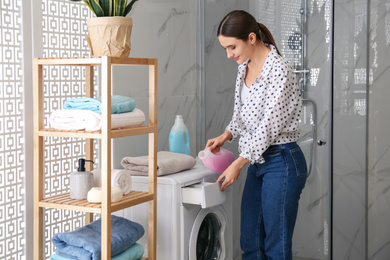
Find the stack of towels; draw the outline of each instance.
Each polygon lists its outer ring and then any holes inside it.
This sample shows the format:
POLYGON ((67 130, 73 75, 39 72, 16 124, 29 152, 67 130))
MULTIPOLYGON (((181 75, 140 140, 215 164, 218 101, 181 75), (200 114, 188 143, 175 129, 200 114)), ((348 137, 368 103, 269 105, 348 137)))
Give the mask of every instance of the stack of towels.
MULTIPOLYGON (((100 131, 102 126, 101 109, 102 107, 101 98, 72 98, 65 101, 64 105, 64 109, 57 110, 51 113, 49 119, 51 127, 55 129, 73 131, 79 130, 92 131, 100 131)), ((145 121, 145 115, 141 110, 136 108, 136 101, 130 97, 116 95, 112 95, 111 98, 111 129, 134 127, 142 125, 145 121)))
MULTIPOLYGON (((86 260, 101 260, 101 219, 99 219, 85 226, 70 232, 55 234, 52 239, 53 244, 56 248, 55 254, 51 256, 50 260, 67 260, 71 259, 86 260)), ((140 224, 124 218, 113 215, 111 215, 111 260, 138 260, 142 258, 144 251, 143 247, 138 243, 136 243, 145 233, 144 229, 140 224)))

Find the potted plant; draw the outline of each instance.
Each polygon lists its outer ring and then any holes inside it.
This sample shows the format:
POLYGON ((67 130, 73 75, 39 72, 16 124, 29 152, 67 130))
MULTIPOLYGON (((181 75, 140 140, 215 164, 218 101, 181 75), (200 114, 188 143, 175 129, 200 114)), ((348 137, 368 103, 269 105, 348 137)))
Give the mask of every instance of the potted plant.
POLYGON ((134 4, 137 0, 131 0, 129 4, 127 0, 70 0, 73 1, 83 1, 92 11, 97 17, 87 19, 88 33, 87 40, 92 56, 98 57, 101 56, 124 57, 128 57, 130 53, 131 47, 130 39, 132 28, 132 17, 126 17, 130 12, 134 4))

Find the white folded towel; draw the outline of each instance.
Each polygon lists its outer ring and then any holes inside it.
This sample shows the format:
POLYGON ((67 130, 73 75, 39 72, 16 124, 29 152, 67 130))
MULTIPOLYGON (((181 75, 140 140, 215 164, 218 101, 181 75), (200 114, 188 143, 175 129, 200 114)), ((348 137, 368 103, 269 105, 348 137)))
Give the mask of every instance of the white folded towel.
POLYGON ((50 114, 50 126, 55 129, 64 130, 80 130, 93 131, 97 131, 101 129, 101 115, 95 112, 90 111, 86 110, 56 110, 50 114))
MULTIPOLYGON (((196 165, 196 159, 191 156, 184 154, 165 151, 159 151, 157 154, 157 176, 161 176, 176 173, 185 170, 190 169, 196 165)), ((148 156, 139 156, 137 157, 124 157, 121 162, 123 167, 131 172, 131 175, 142 175, 147 176, 149 164, 148 163, 148 156)))
MULTIPOLYGON (((87 201, 93 203, 101 203, 102 199, 102 191, 101 187, 93 187, 87 194, 87 201)), ((120 201, 123 197, 123 193, 121 189, 117 187, 112 187, 111 190, 111 202, 115 202, 120 201)))
MULTIPOLYGON (((132 186, 131 172, 127 170, 123 169, 112 169, 111 172, 111 186, 113 187, 117 187, 121 189, 124 195, 125 195, 131 192, 132 186)), ((102 183, 101 182, 101 169, 97 169, 92 171, 94 176, 94 187, 101 187, 102 183)))
MULTIPOLYGON (((93 131, 97 131, 101 130, 102 125, 101 114, 92 111, 86 110, 66 110, 57 110, 51 113, 49 118, 50 126, 55 129, 62 130, 78 130, 93 131)), ((135 108, 132 112, 123 113, 119 114, 111 114, 111 128, 114 129, 132 127, 141 126, 145 121, 145 114, 139 109, 135 108)))

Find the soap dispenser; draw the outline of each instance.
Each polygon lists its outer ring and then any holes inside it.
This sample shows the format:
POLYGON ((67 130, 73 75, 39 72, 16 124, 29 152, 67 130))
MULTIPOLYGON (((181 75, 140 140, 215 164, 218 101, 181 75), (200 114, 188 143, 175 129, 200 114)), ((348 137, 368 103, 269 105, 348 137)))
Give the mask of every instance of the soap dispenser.
POLYGON ((70 198, 75 199, 87 199, 87 192, 93 188, 94 181, 94 177, 92 172, 90 171, 86 172, 85 167, 85 161, 95 163, 92 161, 81 158, 80 160, 79 158, 79 166, 77 172, 72 172, 70 175, 70 198))
POLYGON ((171 129, 169 136, 169 150, 170 152, 179 153, 190 155, 191 155, 190 150, 190 142, 188 130, 183 120, 182 115, 176 115, 175 122, 172 128, 171 129))

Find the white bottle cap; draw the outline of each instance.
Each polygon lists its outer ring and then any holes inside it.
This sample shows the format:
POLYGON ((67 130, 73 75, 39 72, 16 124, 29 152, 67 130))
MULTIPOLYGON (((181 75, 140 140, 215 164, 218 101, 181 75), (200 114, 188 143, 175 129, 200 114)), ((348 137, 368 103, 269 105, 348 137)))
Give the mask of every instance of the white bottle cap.
POLYGON ((180 121, 178 120, 183 121, 182 115, 176 115, 175 121, 180 121))

